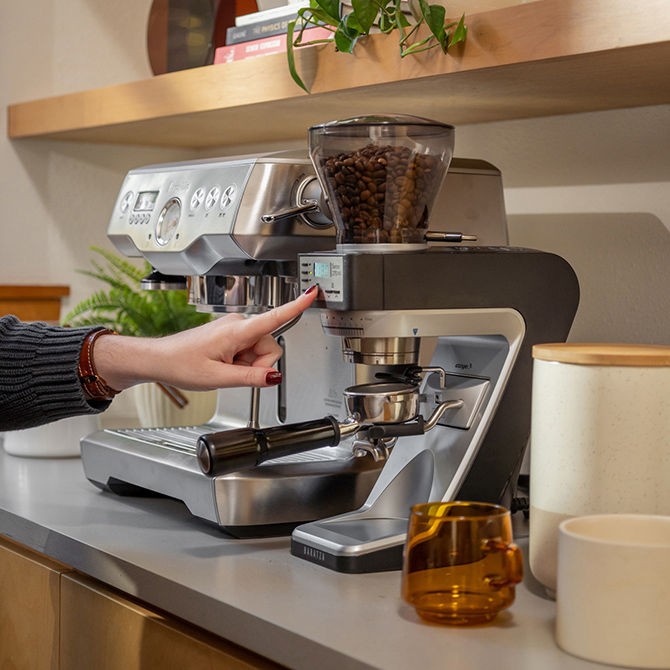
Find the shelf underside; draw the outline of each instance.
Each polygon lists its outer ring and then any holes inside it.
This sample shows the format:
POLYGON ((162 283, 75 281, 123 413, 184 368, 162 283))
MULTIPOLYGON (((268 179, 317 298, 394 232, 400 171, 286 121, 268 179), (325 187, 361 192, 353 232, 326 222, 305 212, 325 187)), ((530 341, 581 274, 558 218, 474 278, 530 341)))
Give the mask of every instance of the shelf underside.
POLYGON ((670 13, 663 0, 649 0, 644 17, 630 14, 621 0, 581 0, 576 9, 556 0, 541 1, 472 16, 467 46, 446 56, 436 51, 399 59, 395 39, 376 35, 361 44, 356 56, 335 53, 330 46, 304 49, 298 63, 313 91, 308 97, 289 78, 284 54, 168 74, 142 81, 14 105, 9 108, 8 125, 10 138, 37 138, 127 144, 191 147, 219 146, 304 138, 309 124, 374 112, 414 114, 458 125, 669 103, 668 66, 670 62, 670 13))

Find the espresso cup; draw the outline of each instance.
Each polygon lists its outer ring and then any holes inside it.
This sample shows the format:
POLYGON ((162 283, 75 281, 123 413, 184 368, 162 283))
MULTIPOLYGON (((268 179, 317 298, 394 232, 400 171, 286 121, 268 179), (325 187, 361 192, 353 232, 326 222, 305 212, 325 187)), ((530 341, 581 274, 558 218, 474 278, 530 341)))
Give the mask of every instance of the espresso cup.
POLYGON ((640 668, 670 668, 670 582, 667 577, 670 560, 670 516, 635 514, 607 514, 572 518, 561 523, 559 529, 556 641, 562 649, 576 656, 596 662, 640 668))
POLYGON ((510 606, 515 598, 514 585, 521 581, 523 572, 521 551, 512 543, 511 517, 508 510, 500 506, 486 503, 453 501, 420 504, 412 507, 406 544, 404 550, 402 581, 402 598, 415 607, 418 615, 429 621, 447 624, 478 624, 490 621, 502 610, 510 606))

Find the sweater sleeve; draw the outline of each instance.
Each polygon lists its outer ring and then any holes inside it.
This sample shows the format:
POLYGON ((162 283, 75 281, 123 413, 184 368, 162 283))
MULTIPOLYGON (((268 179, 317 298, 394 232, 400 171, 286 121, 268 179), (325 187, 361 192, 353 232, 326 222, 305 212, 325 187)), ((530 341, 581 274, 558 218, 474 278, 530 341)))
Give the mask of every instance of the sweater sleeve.
POLYGON ((79 355, 85 338, 94 328, 63 328, 40 322, 23 323, 11 315, 0 318, 0 431, 32 427, 71 416, 98 413, 106 409, 110 403, 89 401, 85 398, 78 376, 79 355))

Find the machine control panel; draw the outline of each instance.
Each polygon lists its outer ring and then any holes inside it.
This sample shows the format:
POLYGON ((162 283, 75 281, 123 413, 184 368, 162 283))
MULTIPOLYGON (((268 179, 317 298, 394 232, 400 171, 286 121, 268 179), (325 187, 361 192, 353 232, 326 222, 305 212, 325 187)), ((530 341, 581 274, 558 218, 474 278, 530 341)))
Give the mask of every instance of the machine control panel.
POLYGON ((301 255, 299 259, 300 287, 302 293, 315 284, 319 284, 319 299, 326 300, 330 302, 344 302, 343 281, 344 258, 340 256, 328 255, 330 256, 301 255))
POLYGON ((131 248, 123 250, 130 255, 158 250, 176 252, 187 250, 199 237, 229 235, 232 230, 240 198, 255 162, 250 160, 211 161, 153 166, 132 170, 126 177, 108 228, 110 238, 124 246, 123 238, 129 238, 136 252, 131 248))

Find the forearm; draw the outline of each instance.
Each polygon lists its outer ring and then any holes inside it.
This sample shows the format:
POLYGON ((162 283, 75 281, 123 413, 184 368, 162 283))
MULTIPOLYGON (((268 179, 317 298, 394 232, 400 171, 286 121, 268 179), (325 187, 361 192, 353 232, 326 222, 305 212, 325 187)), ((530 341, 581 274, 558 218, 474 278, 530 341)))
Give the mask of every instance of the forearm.
POLYGON ((95 343, 94 352, 94 359, 97 372, 107 385, 117 391, 122 391, 136 384, 151 381, 165 381, 169 373, 165 368, 171 363, 162 356, 162 338, 151 338, 133 337, 109 334, 100 336, 95 343))
POLYGON ((108 406, 108 402, 88 402, 84 396, 78 374, 78 361, 82 343, 92 328, 64 329, 42 323, 22 323, 13 316, 0 317, 0 430, 7 430, 30 427, 71 416, 102 411, 108 406))

